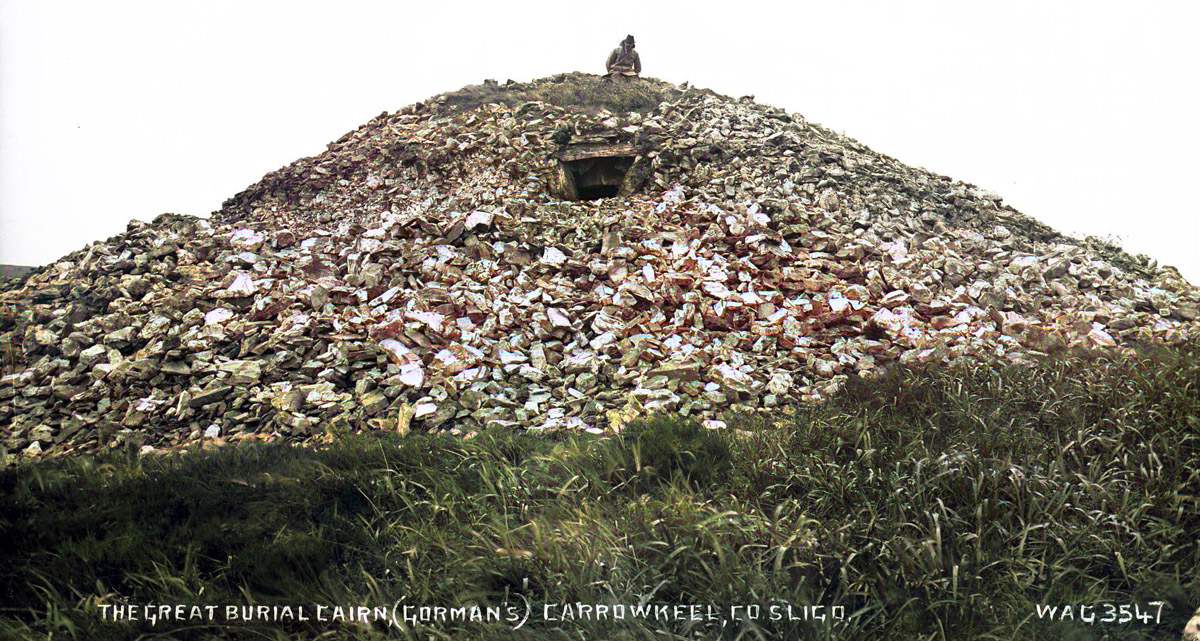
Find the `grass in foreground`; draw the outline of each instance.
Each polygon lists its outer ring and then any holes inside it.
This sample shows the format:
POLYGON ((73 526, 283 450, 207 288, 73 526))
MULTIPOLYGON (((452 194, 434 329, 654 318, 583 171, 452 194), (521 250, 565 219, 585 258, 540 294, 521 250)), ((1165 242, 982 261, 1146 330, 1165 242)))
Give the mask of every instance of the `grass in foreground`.
POLYGON ((0 596, 0 633, 16 638, 324 639, 363 638, 487 639, 1175 639, 1200 595, 1200 497, 1200 347, 1149 350, 1131 358, 1073 357, 998 372, 973 364, 899 371, 881 380, 853 383, 833 402, 767 418, 734 418, 729 431, 713 432, 676 418, 655 418, 612 438, 490 431, 468 441, 433 435, 359 435, 320 451, 261 444, 162 460, 125 454, 44 462, 0 472, 0 596), (848 618, 835 625, 758 619, 715 624, 685 621, 541 621, 540 610, 518 631, 503 623, 443 623, 408 631, 374 625, 295 623, 110 623, 99 621, 99 603, 379 605, 496 605, 519 595, 533 603, 624 603, 746 605, 844 605, 848 618), (1090 624, 1038 619, 1036 604, 1141 604, 1165 600, 1160 623, 1090 624))

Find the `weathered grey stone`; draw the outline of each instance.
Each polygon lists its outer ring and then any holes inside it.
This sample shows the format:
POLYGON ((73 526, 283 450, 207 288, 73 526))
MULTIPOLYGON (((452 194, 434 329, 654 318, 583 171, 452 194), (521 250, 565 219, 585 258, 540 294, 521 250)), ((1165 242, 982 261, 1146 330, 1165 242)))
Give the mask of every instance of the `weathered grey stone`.
POLYGON ((255 360, 234 360, 217 365, 219 370, 230 374, 233 380, 244 382, 258 381, 262 376, 262 362, 255 360))
POLYGON ((53 441, 54 433, 54 429, 46 425, 38 425, 30 430, 28 438, 33 441, 39 442, 47 445, 53 441))
POLYGON ((193 408, 200 408, 220 401, 227 397, 234 387, 228 385, 217 385, 196 394, 189 402, 189 406, 193 408))
MULTIPOLYGON (((643 81, 663 90, 666 101, 642 114, 592 114, 541 102, 464 111, 446 104, 382 116, 313 157, 301 159, 233 198, 209 220, 169 215, 73 253, 5 290, 0 346, 13 346, 14 372, 0 388, 0 423, 63 425, 78 413, 93 424, 132 423, 157 448, 185 445, 217 418, 234 433, 279 433, 301 440, 328 427, 399 422, 385 407, 409 407, 414 429, 473 430, 486 424, 571 429, 606 427, 613 411, 672 410, 710 420, 731 404, 760 409, 824 399, 849 375, 870 376, 894 363, 963 356, 991 361, 1018 361, 1060 346, 1111 350, 1135 341, 1177 342, 1198 337, 1198 292, 1172 269, 1096 241, 1070 239, 1014 211, 985 190, 902 164, 795 115, 754 103, 643 81), (589 145, 634 153, 640 188, 586 203, 562 200, 547 186, 547 172, 589 145), (174 399, 155 411, 132 410, 129 399, 174 399)), ((47 450, 98 442, 59 433, 47 450)))
POLYGON ((1200 608, 1198 608, 1192 617, 1185 626, 1181 637, 1182 641, 1200 641, 1200 608))
POLYGON ((189 375, 193 372, 191 368, 185 361, 167 361, 161 365, 161 372, 174 375, 189 375))
POLYGON ((1042 274, 1043 278, 1047 280, 1051 280, 1059 278, 1066 274, 1070 266, 1070 262, 1063 258, 1053 258, 1047 265, 1042 274))
POLYGON ((376 415, 388 407, 389 401, 385 394, 380 391, 372 391, 361 397, 360 402, 366 415, 371 416, 376 415))
POLYGON ((108 357, 108 350, 104 345, 96 344, 83 350, 79 355, 79 365, 85 369, 89 369, 98 363, 106 362, 108 357))

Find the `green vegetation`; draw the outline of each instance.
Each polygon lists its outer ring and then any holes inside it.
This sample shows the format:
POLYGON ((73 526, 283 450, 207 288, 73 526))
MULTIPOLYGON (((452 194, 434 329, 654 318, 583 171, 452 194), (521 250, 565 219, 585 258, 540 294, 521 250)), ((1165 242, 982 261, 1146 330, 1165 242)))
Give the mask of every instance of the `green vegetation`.
POLYGON ((1174 639, 1200 596, 1200 347, 1147 349, 1129 357, 1070 355, 1030 367, 995 370, 973 363, 899 370, 877 381, 853 381, 832 402, 765 417, 730 417, 730 430, 710 431, 678 418, 660 417, 635 425, 617 438, 489 431, 467 440, 438 435, 357 435, 321 451, 274 445, 239 446, 198 454, 158 458, 118 452, 104 457, 46 461, 0 472, 0 631, 14 638, 475 639, 1174 639), (532 602, 700 604, 844 605, 848 617, 836 625, 757 619, 714 628, 703 622, 647 620, 548 622, 536 614, 517 632, 504 623, 441 623, 411 632, 374 625, 318 623, 111 623, 99 621, 98 603, 390 605, 403 596, 406 604, 448 606, 522 603, 518 594, 532 602), (1163 599, 1162 623, 1090 624, 1041 620, 1035 604, 1146 603, 1163 599))
MULTIPOLYGON (((467 86, 459 90, 439 95, 429 102, 447 107, 468 110, 490 102, 516 107, 531 101, 540 101, 571 109, 578 109, 591 114, 605 109, 616 114, 633 111, 645 113, 654 109, 662 102, 676 100, 683 96, 685 92, 668 83, 650 78, 643 78, 633 82, 607 82, 600 76, 575 72, 533 82, 504 84, 488 83, 467 86)), ((689 91, 717 95, 708 90, 691 89, 689 91)))

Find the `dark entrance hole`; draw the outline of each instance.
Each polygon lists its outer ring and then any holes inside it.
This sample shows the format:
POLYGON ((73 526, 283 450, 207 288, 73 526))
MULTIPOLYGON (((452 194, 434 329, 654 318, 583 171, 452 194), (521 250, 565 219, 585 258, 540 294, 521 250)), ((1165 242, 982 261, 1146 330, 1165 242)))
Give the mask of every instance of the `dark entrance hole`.
POLYGON ((631 156, 606 156, 564 161, 566 172, 573 183, 575 193, 579 200, 591 200, 616 196, 620 191, 627 173, 634 162, 635 158, 631 156))
POLYGON ((612 197, 617 195, 619 191, 619 186, 607 185, 597 185, 589 187, 584 187, 579 189, 579 200, 593 200, 612 197))

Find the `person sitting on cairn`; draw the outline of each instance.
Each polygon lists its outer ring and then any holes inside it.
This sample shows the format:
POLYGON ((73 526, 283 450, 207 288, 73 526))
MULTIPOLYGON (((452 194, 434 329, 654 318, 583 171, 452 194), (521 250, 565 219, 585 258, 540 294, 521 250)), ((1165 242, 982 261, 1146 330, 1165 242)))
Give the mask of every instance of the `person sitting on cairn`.
POLYGON ((614 49, 610 54, 606 63, 606 74, 603 79, 610 81, 628 81, 638 78, 641 71, 641 64, 639 54, 634 50, 635 42, 633 35, 627 35, 618 48, 614 49))

